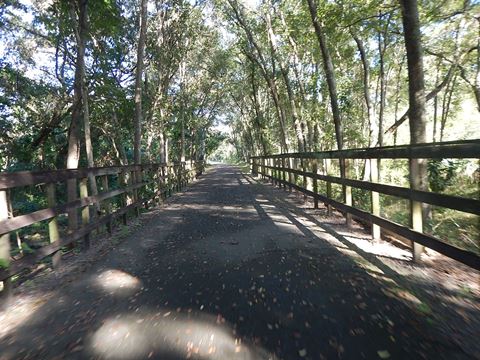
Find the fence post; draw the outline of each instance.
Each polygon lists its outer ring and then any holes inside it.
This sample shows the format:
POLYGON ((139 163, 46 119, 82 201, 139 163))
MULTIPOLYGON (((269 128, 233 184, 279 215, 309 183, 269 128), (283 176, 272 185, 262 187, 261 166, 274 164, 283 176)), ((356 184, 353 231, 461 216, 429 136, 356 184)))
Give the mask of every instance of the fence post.
POLYGON ((275 187, 277 183, 276 178, 276 158, 272 158, 271 160, 272 164, 272 182, 275 187))
MULTIPOLYGON (((307 189, 307 178, 305 174, 303 174, 302 179, 302 186, 306 191, 307 189)), ((302 172, 306 173, 306 163, 305 165, 306 159, 302 157, 301 160, 301 162, 302 172)), ((305 201, 307 200, 307 196, 305 192, 303 195, 304 202, 305 201)))
POLYGON ((277 164, 275 166, 277 167, 277 171, 278 187, 281 188, 282 188, 283 185, 282 180, 283 176, 282 175, 282 171, 280 169, 282 165, 281 163, 283 158, 277 157, 277 164))
MULTIPOLYGON (((125 189, 129 184, 128 175, 128 171, 124 170, 122 170, 119 175, 119 182, 121 182, 125 189)), ((127 191, 124 193, 123 202, 123 206, 125 207, 131 204, 130 197, 127 191)), ((128 222, 127 219, 127 213, 123 213, 125 214, 122 214, 122 224, 126 226, 128 222)))
POLYGON ((318 196, 317 198, 318 192, 318 181, 316 177, 316 176, 318 173, 318 160, 315 158, 312 163, 312 171, 314 174, 315 175, 312 180, 313 191, 315 195, 314 198, 314 208, 317 209, 318 209, 318 196))
MULTIPOLYGON (((298 169, 298 160, 295 156, 293 159, 293 169, 296 170, 298 169)), ((298 179, 298 174, 296 173, 294 173, 294 184, 297 185, 298 179)))
POLYGON ((272 177, 273 185, 276 186, 277 182, 277 177, 276 162, 276 158, 273 158, 271 159, 272 163, 272 168, 273 166, 272 173, 272 177))
MULTIPOLYGON (((419 232, 423 232, 423 226, 422 203, 417 201, 410 200, 410 220, 412 229, 419 232)), ((414 159, 410 157, 409 160, 409 169, 410 189, 421 190, 422 186, 422 181, 420 171, 420 165, 419 163, 420 159, 414 159)), ((418 262, 421 260, 421 255, 424 250, 424 246, 412 241, 412 249, 413 261, 418 262)))
MULTIPOLYGON (((68 210, 67 214, 68 218, 68 234, 72 234, 77 230, 78 226, 78 213, 77 208, 68 210)), ((77 178, 71 178, 67 180, 67 191, 68 201, 73 201, 77 200, 77 178), (70 189, 72 189, 71 198, 70 197, 70 189)), ((67 246, 70 250, 76 246, 74 241, 67 246)))
POLYGON ((282 172, 283 188, 286 189, 287 187, 286 183, 286 179, 285 162, 285 158, 283 155, 281 159, 281 164, 283 169, 282 172))
MULTIPOLYGON (((4 270, 8 271, 10 263, 10 237, 9 233, 0 235, 0 270, 4 270)), ((6 220, 8 217, 7 192, 4 190, 0 190, 0 220, 6 220)), ((7 299, 11 294, 11 278, 6 278, 8 279, 3 280, 3 288, 0 293, 1 297, 7 299)))
POLYGON ((169 196, 172 196, 173 192, 174 192, 174 188, 173 184, 174 176, 175 169, 173 164, 171 164, 168 168, 168 182, 169 196))
MULTIPOLYGON (((109 186, 108 175, 104 175, 102 178, 102 182, 103 192, 108 192, 109 190, 109 186)), ((111 208, 110 199, 106 199, 105 202, 104 206, 105 208, 106 216, 110 216, 111 210, 111 208)), ((107 229, 108 234, 112 234, 112 224, 111 219, 109 219, 106 225, 107 229)))
POLYGON ((186 162, 182 164, 182 189, 183 189, 187 186, 188 180, 188 173, 187 171, 188 163, 186 162))
POLYGON ((181 189, 182 191, 185 186, 185 175, 186 163, 184 162, 182 162, 180 166, 180 182, 181 189))
POLYGON ((265 175, 266 171, 265 166, 265 159, 266 158, 262 157, 262 179, 265 180, 265 175))
POLYGON ((269 170, 269 174, 271 183, 274 184, 274 169, 272 168, 273 166, 273 158, 269 158, 268 160, 269 168, 270 166, 269 170))
POLYGON ((141 180, 147 183, 145 186, 140 189, 144 188, 145 198, 144 207, 147 209, 151 208, 150 207, 150 200, 151 202, 153 207, 155 206, 156 198, 156 194, 155 189, 156 185, 155 180, 155 173, 150 165, 146 169, 142 168, 142 171, 141 180), (152 186, 152 190, 153 194, 150 198, 149 192, 149 188, 150 184, 152 186))
POLYGON ((176 192, 182 191, 181 190, 181 171, 182 163, 180 162, 176 167, 176 192))
MULTIPOLYGON (((51 218, 48 222, 49 238, 50 243, 54 243, 60 240, 58 225, 58 221, 56 216, 51 218)), ((50 208, 57 206, 56 197, 56 190, 55 183, 47 183, 47 203, 50 208)), ((53 268, 57 268, 60 264, 61 260, 61 249, 60 249, 52 255, 52 264, 53 268)))
MULTIPOLYGON (((293 175, 291 171, 288 171, 289 185, 289 192, 292 192, 292 185, 291 185, 293 182, 293 175)), ((292 159, 293 158, 289 157, 287 159, 288 169, 291 170, 293 166, 292 159)))
MULTIPOLYGON (((351 186, 345 186, 347 185, 343 186, 344 190, 345 198, 345 204, 348 206, 353 206, 352 191, 352 190, 351 186)), ((345 179, 349 177, 351 168, 349 159, 340 159, 340 161, 343 161, 344 174, 343 179, 345 179)), ((345 218, 346 216, 346 223, 347 227, 351 228, 353 224, 352 217, 351 213, 346 213, 345 218)))
MULTIPOLYGON (((139 188, 135 188, 134 191, 134 201, 136 204, 134 208, 135 212, 135 216, 138 217, 140 214, 140 210, 138 204, 139 198, 140 200, 139 192, 139 188)), ((142 170, 134 170, 131 174, 131 175, 133 181, 133 185, 136 186, 140 181, 141 183, 141 176, 140 171, 142 170)))
MULTIPOLYGON (((80 198, 82 199, 88 197, 88 178, 82 178, 80 181, 80 198)), ((82 225, 88 225, 88 224, 90 220, 89 205, 82 207, 81 212, 82 221, 82 225)), ((84 237, 84 249, 88 249, 90 246, 90 235, 88 232, 84 237)))
POLYGON ((161 186, 160 179, 161 175, 160 170, 160 165, 152 170, 152 179, 154 190, 154 204, 156 205, 160 204, 161 198, 161 186))
MULTIPOLYGON (((330 170, 331 160, 332 159, 328 158, 326 160, 325 158, 324 168, 324 172, 326 176, 330 175, 330 170)), ((326 188, 327 198, 331 199, 332 197, 332 189, 331 182, 327 180, 326 183, 326 188)), ((327 204, 327 214, 328 216, 332 216, 333 212, 332 206, 329 204, 327 204)))
MULTIPOLYGON (((370 179, 372 183, 379 183, 379 168, 378 170, 379 163, 377 159, 369 159, 370 165, 370 179)), ((378 192, 371 191, 371 208, 372 214, 376 216, 380 216, 380 197, 378 192)), ((376 240, 381 238, 381 230, 380 226, 376 225, 377 224, 372 223, 372 239, 376 240)))
POLYGON ((276 159, 276 165, 277 173, 276 171, 277 183, 278 187, 281 188, 282 186, 282 174, 280 169, 281 165, 281 159, 282 158, 278 157, 276 159))
POLYGON ((160 183, 161 199, 164 200, 167 198, 166 186, 166 180, 165 175, 166 177, 165 166, 163 165, 161 165, 161 178, 160 183))

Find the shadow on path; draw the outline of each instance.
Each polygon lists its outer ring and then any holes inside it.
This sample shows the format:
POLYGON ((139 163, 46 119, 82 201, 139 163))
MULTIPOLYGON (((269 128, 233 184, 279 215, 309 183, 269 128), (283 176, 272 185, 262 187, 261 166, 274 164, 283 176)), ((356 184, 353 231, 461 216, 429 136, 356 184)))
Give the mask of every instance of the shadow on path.
MULTIPOLYGON (((332 227, 297 209, 292 201, 279 199, 279 192, 273 188, 252 182, 235 167, 216 166, 165 208, 154 210, 155 216, 142 228, 135 231, 128 239, 71 284, 63 284, 54 295, 22 324, 0 341, 0 359, 59 359, 63 358, 158 359, 327 359, 424 358, 471 359, 448 339, 440 334, 429 320, 387 292, 385 282, 374 278, 344 251, 354 251, 366 257, 361 250, 342 240, 332 227)), ((387 275, 389 270, 369 257, 372 263, 387 275)))

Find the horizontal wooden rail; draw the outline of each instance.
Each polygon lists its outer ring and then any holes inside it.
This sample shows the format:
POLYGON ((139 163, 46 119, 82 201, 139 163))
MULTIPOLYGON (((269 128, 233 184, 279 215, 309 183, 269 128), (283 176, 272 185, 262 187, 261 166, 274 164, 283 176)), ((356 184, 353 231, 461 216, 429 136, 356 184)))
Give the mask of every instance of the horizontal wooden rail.
MULTIPOLYGON (((33 266, 46 257, 56 254, 64 247, 89 236, 92 231, 106 225, 110 231, 112 222, 121 217, 125 224, 127 213, 133 209, 138 215, 138 208, 147 205, 151 200, 155 201, 160 197, 165 198, 175 191, 179 191, 189 182, 203 172, 204 166, 203 161, 190 162, 186 163, 133 165, 64 170, 38 171, 25 171, 9 173, 0 173, 0 194, 13 191, 22 192, 24 186, 39 185, 45 186, 45 190, 50 190, 53 186, 53 191, 48 194, 54 197, 49 200, 49 204, 56 203, 54 187, 71 179, 80 179, 80 193, 87 194, 75 200, 29 213, 7 218, 0 217, 0 240, 8 245, 10 233, 43 221, 49 221, 49 231, 50 243, 41 247, 30 254, 25 254, 21 257, 16 259, 3 259, 0 263, 0 281, 4 281, 15 274, 33 266), (82 225, 74 230, 60 236, 56 219, 60 215, 65 214, 78 216, 78 210, 82 210, 82 225), (88 195, 87 181, 102 176, 103 183, 101 192, 96 195, 88 195), (120 196, 123 203, 118 209, 111 211, 110 201, 120 196), (98 206, 96 216, 90 220, 88 208, 94 205, 98 206), (109 180, 116 177, 119 188, 109 190, 109 180), (129 177, 129 183, 124 184, 126 173, 129 177), (105 202, 103 211, 99 212, 101 204, 105 202), (2 266, 5 262, 9 263, 8 267, 2 266), (138 179, 134 174, 141 174, 138 179), (141 196, 140 191, 146 195, 141 196)), ((4 195, 1 199, 7 199, 4 195)))
MULTIPOLYGON (((320 194, 316 194, 312 191, 303 188, 295 184, 279 179, 274 179, 281 183, 290 186, 307 195, 318 199, 323 202, 331 205, 340 211, 345 213, 349 213, 369 223, 374 223, 388 230, 409 240, 417 242, 449 257, 465 264, 480 271, 480 257, 473 253, 453 246, 445 243, 434 237, 420 232, 415 231, 407 227, 381 217, 375 216, 365 211, 349 206, 320 194)), ((268 177, 273 179, 273 177, 266 175, 268 177)))
POLYGON ((265 165, 265 168, 286 172, 308 177, 314 179, 321 180, 329 182, 377 192, 384 194, 417 201, 473 214, 480 215, 480 200, 466 198, 443 194, 417 190, 391 185, 370 182, 366 181, 343 178, 327 175, 317 174, 310 172, 283 167, 275 167, 265 165))
MULTIPOLYGON (((252 174, 260 175, 286 187, 293 188, 314 199, 316 205, 320 201, 331 207, 335 208, 347 216, 347 224, 352 216, 372 224, 372 234, 374 226, 378 228, 377 237, 381 228, 389 231, 415 243, 423 245, 480 271, 480 256, 475 253, 446 243, 440 239, 404 225, 399 224, 380 216, 380 204, 378 194, 383 194, 409 200, 411 205, 420 203, 424 203, 480 216, 480 200, 425 191, 371 181, 359 180, 348 178, 348 159, 370 159, 370 170, 372 174, 376 173, 376 159, 417 159, 461 158, 480 159, 480 140, 466 140, 431 144, 405 145, 394 147, 387 147, 304 153, 290 153, 251 157, 252 174), (353 206, 352 188, 370 191, 372 211, 370 212, 359 209, 353 206), (333 176, 329 171, 329 160, 344 161, 347 176, 333 176), (332 199, 331 183, 342 185, 343 202, 332 199), (318 181, 325 181, 327 191, 326 195, 318 193, 318 181), (319 173, 318 163, 320 159, 324 162, 323 173, 319 173), (309 191, 306 179, 310 179, 313 189, 309 191), (302 186, 297 185, 297 177, 302 177, 302 186)), ((415 211, 411 208, 411 214, 415 211)))
POLYGON ((85 178, 91 176, 116 175, 121 172, 128 172, 150 170, 155 170, 164 167, 171 167, 176 168, 181 166, 181 164, 162 164, 131 165, 106 167, 71 169, 50 170, 40 171, 23 171, 8 173, 9 172, 0 173, 0 190, 6 190, 6 189, 39 184, 44 184, 56 182, 63 182, 69 179, 76 179, 85 178))
POLYGON ((251 159, 272 158, 292 158, 315 159, 387 159, 438 158, 480 158, 480 140, 467 140, 463 141, 409 145, 385 147, 338 150, 318 152, 277 154, 265 156, 255 156, 251 159))
POLYGON ((140 206, 145 202, 145 198, 141 200, 124 207, 111 214, 106 215, 95 221, 85 226, 78 228, 74 233, 68 234, 57 241, 47 245, 43 246, 32 254, 29 254, 16 261, 12 262, 9 268, 0 271, 0 279, 2 280, 11 276, 23 270, 33 266, 46 257, 55 253, 71 243, 80 239, 89 234, 100 226, 105 225, 110 221, 114 220, 125 214, 130 210, 132 210, 136 207, 140 206))
POLYGON ((101 193, 95 196, 88 196, 53 208, 49 208, 36 211, 29 214, 21 215, 13 218, 0 221, 0 235, 11 232, 36 223, 52 218, 61 214, 67 213, 67 211, 82 208, 125 193, 142 187, 152 182, 149 181, 135 184, 122 189, 119 189, 101 193))

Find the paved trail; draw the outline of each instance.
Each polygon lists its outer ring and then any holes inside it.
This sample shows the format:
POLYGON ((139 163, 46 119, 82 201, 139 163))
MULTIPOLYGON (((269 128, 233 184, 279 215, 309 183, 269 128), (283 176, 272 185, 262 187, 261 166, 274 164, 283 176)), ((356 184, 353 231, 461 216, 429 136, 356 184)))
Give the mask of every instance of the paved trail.
POLYGON ((324 210, 306 212, 294 205, 301 200, 269 185, 258 184, 234 167, 219 166, 212 169, 186 192, 175 197, 169 205, 158 210, 143 227, 134 231, 129 238, 95 264, 75 282, 61 287, 49 302, 43 305, 14 333, 0 341, 0 359, 59 359, 63 358, 160 359, 376 359, 381 358, 404 359, 431 358, 459 359, 469 358, 447 339, 440 337, 433 324, 388 292, 389 281, 379 271, 376 279, 344 253, 353 251, 322 214, 324 210))

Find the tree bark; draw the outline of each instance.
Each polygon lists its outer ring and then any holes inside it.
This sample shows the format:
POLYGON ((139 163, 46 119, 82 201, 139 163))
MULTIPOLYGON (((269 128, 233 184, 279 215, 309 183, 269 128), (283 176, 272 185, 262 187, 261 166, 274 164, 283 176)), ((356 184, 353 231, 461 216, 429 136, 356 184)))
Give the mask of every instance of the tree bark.
POLYGON ((372 116, 371 111, 372 113, 370 98, 370 73, 368 63, 364 46, 362 41, 354 33, 352 35, 357 45, 362 63, 363 69, 363 82, 364 84, 363 89, 363 93, 366 107, 367 111, 367 118, 369 130, 369 146, 371 145, 372 131, 372 116))
POLYGON ((300 74, 298 68, 299 61, 300 58, 297 44, 291 35, 290 35, 288 26, 282 11, 279 9, 278 13, 283 26, 283 30, 286 34, 286 36, 292 50, 292 60, 290 60, 293 71, 301 99, 298 103, 298 112, 303 135, 303 139, 305 151, 309 151, 313 146, 313 132, 314 124, 310 116, 304 117, 304 110, 307 106, 307 99, 304 80, 300 74), (306 131, 307 135, 304 135, 306 131))
POLYGON ((444 133, 449 112, 453 93, 455 88, 455 85, 457 77, 455 74, 451 82, 452 83, 447 84, 444 95, 443 99, 441 119, 440 130, 440 141, 441 143, 444 139, 444 133))
POLYGON ((143 61, 144 55, 146 36, 147 18, 147 0, 141 0, 140 9, 140 26, 138 43, 137 54, 137 62, 135 78, 135 121, 134 126, 135 130, 134 139, 134 164, 141 164, 141 131, 143 114, 142 109, 142 82, 144 63, 143 61))
MULTIPOLYGON (((384 116, 386 99, 387 87, 387 82, 385 70, 385 54, 388 43, 387 37, 388 35, 388 29, 390 22, 391 15, 389 15, 384 28, 383 32, 378 31, 378 46, 379 56, 380 78, 380 102, 379 106, 378 129, 378 136, 377 143, 379 147, 384 145, 383 137, 384 133, 384 116)), ((380 12, 380 21, 383 17, 380 12)))
POLYGON ((252 90, 253 104, 255 112, 255 123, 259 137, 259 140, 262 148, 263 154, 261 155, 267 155, 267 146, 263 132, 262 121, 263 115, 260 104, 258 100, 257 86, 255 80, 255 70, 254 63, 252 63, 251 70, 251 78, 252 90))
POLYGON ((300 123, 297 108, 297 106, 292 88, 289 76, 287 67, 277 52, 277 45, 275 39, 275 35, 271 21, 271 17, 268 12, 266 15, 266 21, 268 36, 272 52, 272 58, 273 60, 276 56, 278 59, 281 73, 284 80, 287 91, 288 100, 289 100, 292 119, 293 126, 297 139, 298 152, 305 152, 305 140, 302 127, 300 123))
POLYGON ((116 111, 113 111, 112 118, 112 122, 114 127, 114 131, 111 135, 112 143, 116 152, 120 165, 124 165, 124 166, 128 165, 128 159, 119 129, 121 128, 118 119, 116 111))
POLYGON ((280 101, 279 95, 274 73, 270 75, 267 69, 265 59, 262 50, 254 38, 250 28, 246 24, 234 0, 228 0, 228 1, 234 12, 235 17, 240 26, 242 27, 245 32, 249 42, 256 51, 258 58, 251 54, 247 50, 246 54, 252 62, 257 63, 265 80, 268 85, 274 104, 280 127, 280 138, 282 151, 287 152, 289 147, 285 124, 286 122, 285 112, 280 101))
POLYGON ((343 147, 343 133, 341 116, 338 104, 338 98, 337 94, 336 81, 333 64, 328 46, 327 47, 326 38, 322 26, 317 15, 317 8, 315 0, 307 0, 312 21, 322 54, 323 64, 329 92, 333 118, 334 122, 337 147, 340 151, 343 147))
MULTIPOLYGON (((71 0, 70 5, 70 12, 74 26, 76 36, 77 48, 74 83, 74 91, 71 122, 69 127, 68 138, 68 145, 66 165, 67 169, 74 169, 78 168, 80 156, 80 130, 82 119, 83 97, 83 85, 85 70, 85 48, 87 24, 87 10, 88 0, 71 0)), ((67 182, 67 198, 69 202, 77 200, 77 183, 76 179, 69 179, 67 182)), ((68 225, 69 231, 74 231, 78 226, 77 210, 71 210, 68 214, 68 225)))
MULTIPOLYGON (((425 106, 426 102, 424 76, 422 47, 421 40, 420 25, 418 11, 417 0, 401 0, 402 17, 403 21, 405 43, 407 58, 409 86, 409 110, 408 114, 410 129, 410 144, 426 143, 426 121, 425 106)), ((425 159, 410 159, 410 187, 415 190, 422 190, 424 191, 428 189, 427 176, 427 163, 425 159)), ((423 226, 422 203, 411 201, 411 221, 413 229, 422 232, 423 226)), ((419 260, 422 252, 424 247, 417 244, 413 244, 413 252, 414 260, 419 260)))
MULTIPOLYGON (((322 55, 324 70, 329 92, 336 137, 338 151, 339 150, 343 149, 343 131, 341 115, 338 102, 335 73, 331 56, 326 40, 325 34, 317 15, 317 8, 315 0, 307 0, 312 21, 318 40, 322 55)), ((342 193, 345 204, 351 207, 352 203, 352 196, 351 187, 342 185, 342 193)), ((344 158, 339 161, 340 173, 341 178, 347 178, 347 162, 344 158)), ((351 214, 346 213, 346 222, 348 227, 352 227, 352 219, 351 214)))
POLYGON ((186 108, 185 93, 185 83, 186 79, 185 70, 186 64, 184 60, 183 60, 180 66, 180 104, 181 108, 180 109, 180 123, 181 127, 180 142, 180 151, 178 161, 183 162, 185 161, 185 112, 186 108))

